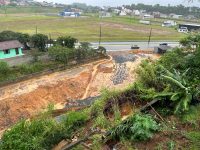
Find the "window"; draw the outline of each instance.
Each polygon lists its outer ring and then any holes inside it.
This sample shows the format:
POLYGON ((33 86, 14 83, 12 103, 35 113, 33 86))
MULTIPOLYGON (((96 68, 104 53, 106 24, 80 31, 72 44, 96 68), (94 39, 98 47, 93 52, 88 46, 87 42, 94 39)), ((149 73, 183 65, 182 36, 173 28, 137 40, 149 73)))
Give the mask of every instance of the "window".
POLYGON ((19 49, 17 48, 14 50, 16 51, 16 55, 19 55, 19 49))
POLYGON ((10 50, 4 50, 4 54, 10 54, 10 50))

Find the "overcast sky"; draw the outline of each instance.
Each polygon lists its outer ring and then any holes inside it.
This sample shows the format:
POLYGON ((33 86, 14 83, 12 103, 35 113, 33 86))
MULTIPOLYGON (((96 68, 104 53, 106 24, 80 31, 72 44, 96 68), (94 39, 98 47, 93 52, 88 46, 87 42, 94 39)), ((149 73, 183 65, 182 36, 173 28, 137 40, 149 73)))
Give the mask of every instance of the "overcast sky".
MULTIPOLYGON (((169 5, 167 4, 174 5, 182 4, 186 6, 191 6, 191 5, 200 7, 200 2, 194 2, 190 4, 186 1, 188 0, 47 0, 45 1, 51 2, 57 2, 66 4, 70 4, 74 2, 85 3, 89 5, 102 6, 119 6, 125 4, 132 4, 141 3, 150 4, 155 5, 153 4, 169 5)), ((45 0, 37 0, 39 1, 43 1, 45 0)))

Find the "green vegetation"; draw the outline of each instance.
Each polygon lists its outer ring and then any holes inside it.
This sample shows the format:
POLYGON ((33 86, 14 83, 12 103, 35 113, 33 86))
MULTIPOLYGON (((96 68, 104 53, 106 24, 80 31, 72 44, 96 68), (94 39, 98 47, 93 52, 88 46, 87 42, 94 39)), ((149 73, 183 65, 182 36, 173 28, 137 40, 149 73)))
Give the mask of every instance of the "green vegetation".
POLYGON ((9 130, 5 132, 2 138, 2 142, 0 145, 0 149, 3 150, 13 149, 20 150, 24 149, 24 150, 28 149, 37 150, 50 149, 56 144, 60 141, 65 138, 71 138, 72 135, 74 131, 80 130, 80 128, 84 125, 88 118, 88 116, 86 112, 72 112, 67 114, 60 123, 56 122, 49 114, 50 112, 46 113, 48 114, 43 114, 42 117, 35 119, 31 121, 22 121, 17 124, 9 130))
MULTIPOLYGON (((24 14, 29 14, 33 13, 31 14, 46 13, 55 13, 57 14, 60 10, 61 12, 62 8, 44 7, 38 6, 22 6, 24 7, 20 6, 7 6, 6 9, 6 13, 9 14, 19 14, 17 13, 24 14)), ((0 14, 5 14, 5 8, 4 6, 0 6, 0 14)))
POLYGON ((0 33, 0 41, 13 40, 18 40, 24 44, 24 47, 31 49, 30 56, 33 60, 26 64, 22 64, 17 66, 11 67, 5 62, 0 62, 0 82, 14 81, 19 78, 24 76, 43 71, 46 71, 50 69, 57 69, 60 67, 72 66, 83 62, 87 60, 91 60, 92 56, 92 59, 97 58, 97 59, 103 56, 105 57, 106 55, 106 50, 104 47, 100 47, 97 49, 93 49, 89 43, 82 42, 78 48, 75 48, 75 43, 79 41, 78 40, 74 38, 66 36, 64 37, 59 37, 57 41, 55 42, 50 39, 49 41, 47 36, 43 34, 35 34, 31 36, 27 34, 20 33, 11 31, 4 31, 0 33), (49 43, 54 45, 50 47, 48 49, 46 45, 49 43), (43 57, 47 57, 44 60, 43 57))
MULTIPOLYGON (((100 98, 89 107, 80 111, 67 113, 61 121, 56 121, 50 116, 38 122, 38 118, 28 121, 23 121, 4 133, 0 147, 3 149, 23 148, 30 149, 48 149, 54 147, 62 139, 72 139, 72 137, 77 136, 81 139, 94 130, 103 131, 105 133, 98 132, 89 139, 95 149, 100 149, 107 144, 113 148, 118 144, 124 148, 129 149, 134 148, 138 149, 146 144, 147 148, 150 145, 152 149, 167 149, 171 150, 176 149, 199 149, 199 135, 200 111, 199 106, 200 88, 199 90, 200 80, 199 66, 200 62, 200 51, 199 46, 193 47, 193 41, 181 48, 165 53, 158 61, 148 60, 143 61, 137 71, 138 76, 138 80, 127 88, 122 90, 115 90, 111 91, 104 89, 100 98), (125 103, 133 107, 128 116, 123 116, 122 111, 125 103), (28 134, 30 138, 25 138, 28 134), (159 141, 158 146, 155 141, 159 141), (150 106, 144 104, 151 104, 150 106)), ((82 43, 77 50, 78 52, 74 51, 72 56, 84 58, 91 53, 92 48, 88 50, 89 46, 88 43, 82 43), (75 55, 82 51, 81 55, 75 55)), ((61 49, 60 55, 64 52, 70 49, 65 45, 58 44, 49 51, 58 51, 61 49)), ((3 64, 2 70, 9 71, 6 64, 3 64)), ((60 57, 53 57, 59 61, 64 59, 60 57)), ((74 148, 77 149, 83 149, 82 145, 74 148)), ((191 35, 196 37, 199 35, 191 35)))
POLYGON ((46 44, 48 40, 48 36, 41 34, 34 34, 33 37, 32 35, 30 40, 34 48, 36 48, 41 51, 45 51, 46 47, 46 44))
POLYGON ((101 19, 96 16, 92 16, 76 18, 65 18, 57 16, 33 15, 18 15, 14 15, 0 16, 0 24, 1 28, 0 31, 9 30, 25 33, 32 35, 36 33, 36 25, 37 27, 38 33, 48 35, 50 34, 53 39, 55 39, 61 36, 70 36, 80 40, 81 41, 99 41, 99 27, 101 21, 102 27, 102 41, 126 41, 139 40, 143 40, 147 41, 149 36, 150 30, 152 27, 152 40, 179 40, 186 35, 179 33, 175 30, 176 29, 163 27, 159 24, 153 24, 149 26, 140 24, 138 19, 136 18, 114 16, 110 18, 105 18, 101 19))
POLYGON ((151 116, 147 115, 146 115, 137 114, 130 117, 125 121, 127 122, 122 122, 122 124, 120 124, 112 130, 110 132, 112 140, 113 139, 120 139, 120 138, 133 141, 144 141, 149 139, 153 137, 153 132, 154 134, 157 130, 158 132, 159 127, 158 125, 151 116))

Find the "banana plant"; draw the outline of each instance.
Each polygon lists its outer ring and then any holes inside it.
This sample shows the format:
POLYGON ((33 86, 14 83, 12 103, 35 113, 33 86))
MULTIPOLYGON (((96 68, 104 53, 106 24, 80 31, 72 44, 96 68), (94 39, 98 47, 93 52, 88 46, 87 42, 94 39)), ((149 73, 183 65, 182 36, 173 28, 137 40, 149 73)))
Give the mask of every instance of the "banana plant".
POLYGON ((170 100, 174 102, 176 104, 174 113, 183 112, 188 110, 191 102, 194 98, 195 97, 199 95, 199 93, 198 89, 194 87, 189 85, 187 80, 185 80, 185 78, 189 69, 188 69, 183 73, 182 74, 178 71, 174 69, 174 71, 173 73, 164 68, 163 73, 162 75, 161 73, 161 79, 167 83, 168 85, 169 83, 170 89, 169 88, 168 92, 162 92, 156 95, 155 98, 168 97, 166 96, 170 97, 170 100))

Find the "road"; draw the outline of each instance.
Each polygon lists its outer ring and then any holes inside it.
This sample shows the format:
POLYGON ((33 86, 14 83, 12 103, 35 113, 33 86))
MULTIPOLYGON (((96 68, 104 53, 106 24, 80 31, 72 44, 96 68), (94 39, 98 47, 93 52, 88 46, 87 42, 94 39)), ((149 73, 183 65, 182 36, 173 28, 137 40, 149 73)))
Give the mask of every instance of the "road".
MULTIPOLYGON (((169 46, 174 47, 180 47, 179 42, 167 41, 154 41, 149 43, 149 44, 148 46, 148 42, 142 41, 138 41, 134 42, 101 42, 101 46, 105 47, 108 50, 106 51, 111 51, 126 50, 130 50, 132 45, 136 45, 140 47, 140 49, 146 49, 153 48, 157 46, 159 46, 160 43, 168 43, 169 46)), ((99 46, 99 43, 97 42, 92 42, 91 44, 95 47, 99 46)))

